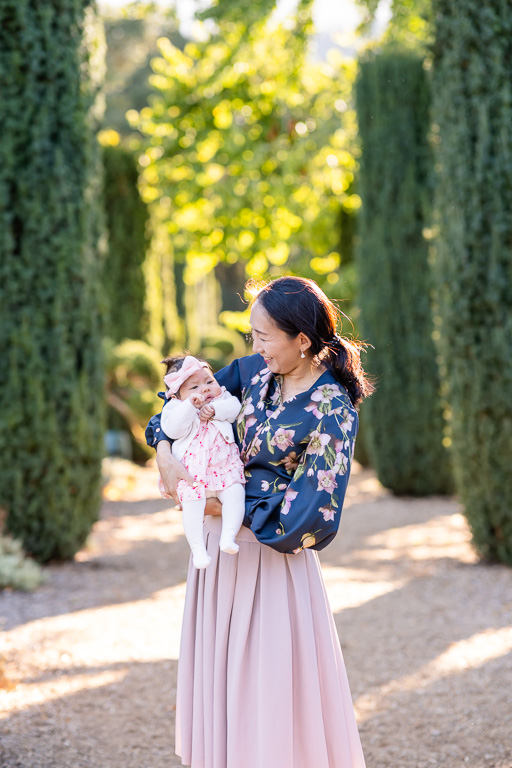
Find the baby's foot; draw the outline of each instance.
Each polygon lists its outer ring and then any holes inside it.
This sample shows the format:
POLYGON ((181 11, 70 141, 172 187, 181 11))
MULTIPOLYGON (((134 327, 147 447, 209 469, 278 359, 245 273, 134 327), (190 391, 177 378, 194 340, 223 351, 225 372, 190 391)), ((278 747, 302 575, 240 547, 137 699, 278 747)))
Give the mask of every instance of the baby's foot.
POLYGON ((224 552, 230 554, 234 554, 238 553, 239 549, 239 545, 232 539, 225 539, 221 538, 220 543, 220 549, 224 552))
POLYGON ((206 552, 202 552, 193 554, 193 562, 194 566, 198 569, 203 569, 207 567, 211 562, 211 557, 206 552))

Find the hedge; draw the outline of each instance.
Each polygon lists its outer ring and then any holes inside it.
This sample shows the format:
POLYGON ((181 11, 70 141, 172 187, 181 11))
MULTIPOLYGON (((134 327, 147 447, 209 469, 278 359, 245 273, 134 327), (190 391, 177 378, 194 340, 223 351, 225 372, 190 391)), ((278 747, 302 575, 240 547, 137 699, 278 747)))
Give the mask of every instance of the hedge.
POLYGON ((431 155, 427 138, 429 127, 429 91, 421 59, 414 53, 390 50, 361 62, 356 88, 358 120, 362 147, 359 188, 362 199, 357 256, 362 337, 375 347, 368 356, 368 371, 377 379, 377 390, 365 405, 366 431, 371 461, 382 484, 397 494, 423 495, 445 493, 451 488, 451 471, 447 452, 443 445, 443 418, 430 303, 430 282, 427 243, 422 233, 429 221, 432 190, 431 155))
POLYGON ((145 301, 145 281, 143 269, 147 243, 146 228, 148 217, 147 207, 141 199, 138 189, 138 171, 136 159, 133 152, 120 146, 108 146, 103 148, 103 160, 105 171, 104 199, 108 237, 108 253, 105 261, 102 278, 108 305, 105 333, 117 343, 125 339, 143 339, 147 328, 144 305, 145 301))
POLYGON ((92 5, 79 0, 4 0, 0 5, 0 121, 2 128, 0 152, 0 342, 4 361, 0 368, 0 505, 8 511, 7 528, 39 560, 71 557, 83 543, 98 513, 103 435, 103 373, 101 351, 101 304, 99 296, 99 260, 97 246, 100 224, 101 175, 98 170, 93 131, 96 96, 101 67, 101 38, 92 5))
POLYGON ((497 1, 459 0, 455 3, 444 0, 436 5, 437 35, 434 60, 434 131, 438 139, 436 202, 438 235, 434 266, 437 291, 437 326, 451 413, 454 468, 457 489, 479 553, 485 558, 512 563, 512 106, 512 4, 497 1))

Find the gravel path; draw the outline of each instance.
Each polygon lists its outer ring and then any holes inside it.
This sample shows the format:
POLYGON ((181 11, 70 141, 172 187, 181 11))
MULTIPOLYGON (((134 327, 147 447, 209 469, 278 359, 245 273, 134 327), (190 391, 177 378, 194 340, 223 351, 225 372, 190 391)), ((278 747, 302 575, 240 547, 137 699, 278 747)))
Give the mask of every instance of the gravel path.
MULTIPOLYGON (((512 768, 512 569, 479 564, 470 547, 467 527, 453 499, 394 499, 378 483, 372 473, 356 466, 348 491, 340 532, 335 542, 320 555, 347 667, 368 768, 459 768, 512 768)), ((6 591, 0 595, 0 768, 172 768, 180 764, 173 753, 175 680, 188 554, 178 513, 156 495, 154 469, 137 469, 120 464, 106 489, 102 518, 75 562, 48 567, 49 581, 32 595, 6 591)))

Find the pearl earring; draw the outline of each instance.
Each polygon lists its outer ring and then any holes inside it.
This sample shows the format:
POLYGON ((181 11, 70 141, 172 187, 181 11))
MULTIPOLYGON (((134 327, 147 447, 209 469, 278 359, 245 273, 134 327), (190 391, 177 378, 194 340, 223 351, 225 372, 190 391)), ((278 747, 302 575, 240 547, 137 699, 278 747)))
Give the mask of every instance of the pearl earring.
POLYGON ((305 357, 305 355, 303 350, 301 350, 301 354, 300 356, 303 360, 305 357))

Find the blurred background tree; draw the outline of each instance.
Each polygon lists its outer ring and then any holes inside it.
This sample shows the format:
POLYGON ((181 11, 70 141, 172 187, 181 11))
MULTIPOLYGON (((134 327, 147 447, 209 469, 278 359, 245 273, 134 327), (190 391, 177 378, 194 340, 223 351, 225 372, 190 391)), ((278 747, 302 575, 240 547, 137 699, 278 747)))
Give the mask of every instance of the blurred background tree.
POLYGON ((145 288, 144 265, 148 243, 148 210, 140 196, 138 188, 138 169, 136 157, 130 149, 119 144, 119 135, 115 130, 101 132, 100 137, 104 144, 102 155, 104 170, 104 206, 108 240, 108 248, 102 271, 102 283, 107 304, 105 330, 107 336, 118 343, 126 339, 139 339, 144 337, 147 326, 145 307, 146 292, 145 288))
POLYGON ((164 8, 151 3, 132 3, 121 9, 107 11, 104 15, 106 44, 105 108, 99 133, 104 169, 104 193, 105 221, 108 246, 102 272, 102 282, 106 303, 105 335, 107 406, 107 422, 106 449, 109 454, 117 454, 139 461, 146 461, 150 454, 144 441, 143 426, 153 411, 160 406, 156 395, 161 379, 160 353, 143 342, 148 336, 147 281, 148 247, 152 237, 148 209, 140 194, 138 161, 140 142, 126 120, 126 112, 133 108, 141 109, 146 106, 151 92, 149 77, 152 73, 150 61, 158 53, 157 39, 165 34, 182 48, 186 41, 180 36, 175 9, 171 6, 164 8))
MULTIPOLYGON (((435 15, 432 0, 391 0, 389 4, 390 18, 385 31, 382 36, 380 43, 386 46, 391 45, 398 45, 402 48, 407 48, 416 52, 426 54, 429 48, 433 44, 435 36, 435 15)), ((369 29, 375 20, 378 9, 383 0, 358 0, 358 3, 364 11, 364 16, 359 29, 363 32, 369 29)))
POLYGON ((437 290, 435 321, 451 413, 454 465, 458 493, 471 527, 476 548, 484 557, 512 564, 512 476, 510 469, 512 454, 512 314, 512 4, 492 0, 484 4, 471 0, 450 3, 446 0, 435 1, 437 30, 434 61, 434 129, 438 138, 436 207, 438 232, 433 259, 437 290))
POLYGON ((105 109, 102 121, 102 128, 114 130, 123 137, 128 137, 133 132, 126 119, 126 112, 131 109, 139 110, 145 107, 152 90, 148 80, 152 72, 150 60, 158 54, 157 40, 164 35, 181 49, 188 42, 180 35, 179 24, 174 5, 158 6, 153 3, 134 2, 116 10, 110 10, 104 13, 104 21, 106 45, 106 71, 104 87, 105 101, 105 109))
POLYGON ((200 19, 212 19, 217 21, 234 22, 240 22, 249 25, 269 16, 276 6, 276 0, 213 0, 210 6, 197 14, 200 19))
POLYGON ((360 233, 358 253, 359 299, 362 331, 375 347, 368 360, 368 371, 378 379, 377 391, 364 406, 367 440, 373 465, 381 482, 395 493, 421 495, 444 493, 452 489, 449 455, 443 444, 443 418, 438 367, 432 334, 434 329, 430 305, 431 279, 428 261, 428 242, 424 237, 431 220, 433 181, 432 153, 428 142, 430 94, 422 57, 408 49, 387 46, 378 55, 370 54, 361 62, 357 88, 357 104, 360 138, 362 147, 359 188, 363 203, 359 219, 360 233))
POLYGON ((251 25, 218 20, 218 33, 206 43, 188 43, 183 52, 164 37, 159 42, 161 56, 152 60, 154 95, 145 109, 127 113, 132 126, 148 137, 140 161, 143 168, 140 191, 151 209, 154 237, 149 258, 152 277, 147 281, 150 316, 149 342, 160 348, 186 345, 196 352, 202 345, 202 336, 221 321, 233 328, 240 327, 240 319, 231 313, 223 313, 217 276, 241 278, 237 290, 242 291, 244 276, 259 278, 288 272, 315 277, 336 296, 350 292, 339 273, 347 263, 346 280, 350 281, 350 247, 342 254, 340 228, 343 212, 352 215, 360 203, 353 189, 355 169, 355 114, 349 102, 355 67, 333 54, 328 63, 316 64, 306 59, 310 22, 310 3, 300 3, 293 24, 269 26, 267 18, 251 25), (245 264, 245 272, 235 268, 230 276, 230 265, 245 264))
MULTIPOLYGON (((107 361, 108 426, 130 431, 132 456, 143 461, 142 425, 155 407, 162 354, 186 346, 219 367, 245 351, 245 278, 265 279, 285 273, 314 277, 354 320, 342 329, 375 345, 367 364, 380 378, 380 390, 361 412, 361 430, 373 438, 373 458, 381 480, 396 492, 440 492, 450 486, 442 444, 441 409, 448 418, 458 488, 480 554, 493 559, 512 561, 512 491, 507 471, 510 451, 510 334, 510 78, 512 9, 496 0, 482 6, 474 0, 392 0, 387 31, 361 56, 358 127, 354 104, 355 58, 334 51, 316 61, 312 54, 312 0, 298 0, 291 17, 275 16, 273 0, 218 0, 203 10, 199 37, 184 40, 174 6, 138 3, 106 17, 108 66, 103 123, 97 99, 103 48, 91 3, 7 0, 0 5, 0 75, 3 84, 0 195, 2 202, 2 343, 10 355, 2 379, 4 451, 12 457, 0 474, 1 500, 10 510, 8 528, 42 559, 71 556, 84 539, 97 511, 102 425, 102 338, 107 361), (92 131, 99 125, 105 173, 103 189, 92 131), (427 253, 433 266, 435 304, 433 321, 429 312, 432 281, 426 266, 427 253), (103 267, 98 260, 101 226, 106 227, 103 267), (427 82, 434 82, 429 131, 427 82), (434 338, 442 366, 436 371, 434 338), (431 222, 434 195, 437 219, 431 222)), ((378 13, 379 0, 359 0, 366 11, 360 30, 370 30, 378 13)), ((356 456, 365 459, 360 435, 356 456)))
POLYGON ((0 374, 0 442, 3 459, 0 474, 0 505, 8 511, 7 530, 21 540, 28 551, 42 560, 71 557, 82 545, 99 511, 101 464, 103 449, 103 371, 101 351, 101 321, 99 241, 101 230, 101 177, 94 131, 99 115, 97 97, 102 79, 104 46, 101 26, 97 21, 94 3, 75 0, 27 0, 23 5, 14 0, 0 3, 0 62, 2 139, 0 145, 0 193, 2 224, 0 228, 0 346, 5 355, 0 374))
POLYGON ((110 447, 111 453, 120 453, 126 457, 142 462, 154 453, 147 447, 144 435, 144 427, 153 414, 160 409, 161 403, 157 394, 162 388, 162 376, 161 355, 144 341, 127 339, 117 345, 109 339, 105 340, 105 360, 109 434, 106 438, 111 441, 120 441, 119 431, 132 435, 131 445, 127 446, 116 442, 110 447))
MULTIPOLYGON (((434 338, 441 356, 440 369, 457 492, 469 522, 477 551, 486 558, 512 564, 512 483, 508 469, 512 452, 512 358, 510 354, 512 322, 512 254, 511 245, 512 134, 510 90, 512 53, 512 5, 495 0, 484 4, 471 0, 455 3, 444 0, 393 0, 388 38, 411 43, 411 33, 418 32, 418 48, 433 65, 431 124, 431 141, 434 147, 435 215, 433 226, 427 229, 434 280, 433 303, 434 338)), ((379 0, 361 0, 371 20, 379 0)))

